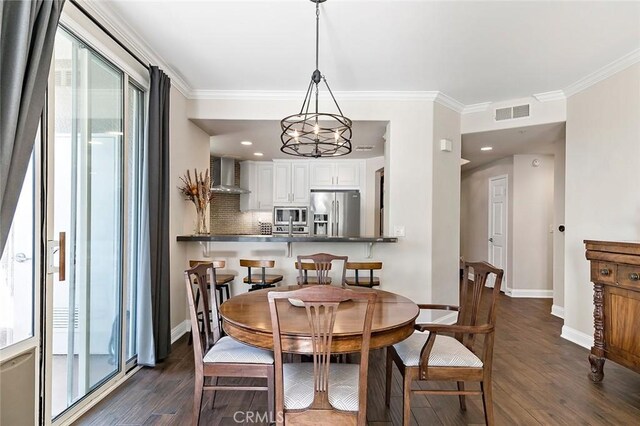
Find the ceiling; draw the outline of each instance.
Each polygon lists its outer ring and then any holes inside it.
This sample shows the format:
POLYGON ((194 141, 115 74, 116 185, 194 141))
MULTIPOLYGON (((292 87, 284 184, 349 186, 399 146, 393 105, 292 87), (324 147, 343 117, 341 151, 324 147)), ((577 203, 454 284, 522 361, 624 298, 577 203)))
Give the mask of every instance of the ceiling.
MULTIPOLYGON (((320 67, 334 91, 440 91, 467 105, 484 102, 506 100, 562 89, 640 47, 640 2, 571 2, 549 1, 523 2, 491 2, 331 0, 321 5, 320 67)), ((251 91, 305 91, 314 66, 315 5, 305 0, 255 1, 117 0, 98 2, 104 13, 117 16, 121 26, 163 61, 172 75, 181 79, 193 93, 200 90, 251 91)))
POLYGON ((555 123, 483 132, 466 134, 462 135, 462 158, 471 161, 461 167, 463 172, 473 169, 502 158, 518 154, 554 154, 556 143, 564 141, 565 137, 565 122, 555 123), (491 151, 481 151, 481 147, 492 146, 491 151))
MULTIPOLYGON (((210 141, 210 151, 212 155, 230 157, 242 160, 257 160, 290 159, 295 158, 280 151, 281 142, 280 138, 281 130, 279 121, 261 120, 230 120, 192 119, 194 123, 211 136, 210 141), (251 146, 241 145, 242 140, 252 142, 251 146), (262 152, 263 156, 255 156, 253 152, 262 152)), ((353 135, 352 143, 354 148, 360 145, 374 146, 372 150, 364 152, 354 150, 348 157, 349 159, 370 158, 384 155, 384 135, 386 130, 387 122, 383 121, 355 121, 353 125, 353 135)))

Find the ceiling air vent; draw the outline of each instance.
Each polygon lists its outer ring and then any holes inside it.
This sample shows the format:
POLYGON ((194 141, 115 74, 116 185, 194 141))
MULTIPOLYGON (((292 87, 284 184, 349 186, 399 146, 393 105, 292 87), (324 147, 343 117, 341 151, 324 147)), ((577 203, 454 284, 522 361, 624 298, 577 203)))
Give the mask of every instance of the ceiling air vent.
POLYGON ((530 116, 530 104, 525 104, 512 107, 503 108, 499 108, 495 110, 495 121, 501 121, 519 118, 525 118, 530 116))
POLYGON ((353 149, 356 151, 365 152, 372 151, 374 148, 374 146, 370 145, 358 145, 353 149))

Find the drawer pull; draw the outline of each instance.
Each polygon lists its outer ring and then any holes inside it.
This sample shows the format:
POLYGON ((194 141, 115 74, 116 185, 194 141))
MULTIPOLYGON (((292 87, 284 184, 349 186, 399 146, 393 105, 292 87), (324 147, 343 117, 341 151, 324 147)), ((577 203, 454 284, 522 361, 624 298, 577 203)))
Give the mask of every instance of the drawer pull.
POLYGON ((629 274, 629 279, 632 281, 639 281, 640 279, 640 274, 636 272, 633 272, 629 274))
POLYGON ((600 274, 603 276, 609 276, 611 271, 607 268, 604 268, 600 270, 600 274))

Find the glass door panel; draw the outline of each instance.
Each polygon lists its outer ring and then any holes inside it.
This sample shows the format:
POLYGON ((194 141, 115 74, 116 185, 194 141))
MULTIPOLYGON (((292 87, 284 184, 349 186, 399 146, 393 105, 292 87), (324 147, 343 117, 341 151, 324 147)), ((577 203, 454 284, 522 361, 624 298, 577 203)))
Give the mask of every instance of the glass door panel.
POLYGON ((54 418, 120 371, 121 337, 122 240, 123 160, 123 74, 64 30, 60 29, 56 37, 55 54, 55 137, 49 148, 52 159, 52 179, 49 190, 54 220, 49 225, 49 239, 58 241, 59 247, 52 246, 48 255, 60 254, 60 273, 52 275, 53 307, 47 320, 52 322, 51 413, 54 418))

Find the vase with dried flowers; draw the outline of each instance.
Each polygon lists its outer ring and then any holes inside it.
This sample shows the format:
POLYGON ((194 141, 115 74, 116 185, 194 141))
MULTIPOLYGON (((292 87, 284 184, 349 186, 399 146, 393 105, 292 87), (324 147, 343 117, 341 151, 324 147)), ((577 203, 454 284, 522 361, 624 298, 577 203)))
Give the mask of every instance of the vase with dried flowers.
POLYGON ((193 179, 188 169, 185 176, 179 177, 182 183, 178 188, 185 197, 186 200, 190 200, 196 208, 197 218, 195 229, 195 234, 209 234, 208 228, 207 207, 211 199, 210 182, 209 170, 207 169, 204 174, 202 172, 198 173, 197 169, 194 169, 193 179))

